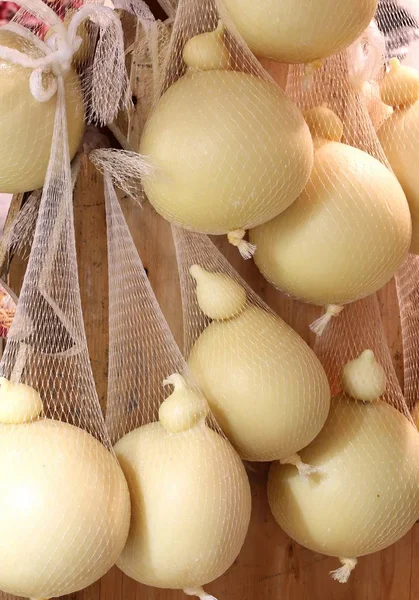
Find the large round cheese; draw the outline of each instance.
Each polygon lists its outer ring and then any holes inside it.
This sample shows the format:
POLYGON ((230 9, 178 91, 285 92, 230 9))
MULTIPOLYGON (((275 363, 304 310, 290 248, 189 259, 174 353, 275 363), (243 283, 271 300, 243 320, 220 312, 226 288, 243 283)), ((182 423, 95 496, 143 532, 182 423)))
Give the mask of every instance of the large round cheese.
POLYGON ((286 458, 307 445, 319 432, 327 417, 330 400, 330 392, 326 374, 314 353, 302 339, 280 318, 257 307, 248 307, 241 314, 230 320, 211 323, 201 334, 193 346, 188 363, 197 382, 208 401, 217 421, 243 459, 255 461, 268 461, 286 458))
POLYGON ((342 50, 356 39, 366 28, 372 19, 377 7, 377 0, 308 0, 218 0, 221 10, 226 9, 227 13, 250 48, 257 56, 270 58, 280 62, 297 63, 305 63, 324 58, 342 50))
POLYGON ((272 218, 287 208, 296 198, 305 186, 311 171, 313 158, 313 144, 308 128, 300 112, 277 86, 245 73, 230 71, 200 71, 192 70, 170 87, 162 97, 145 127, 140 146, 140 153, 150 161, 153 171, 152 176, 144 178, 145 192, 156 210, 167 219, 187 228, 206 233, 220 234, 257 225, 272 218))
POLYGON ((419 101, 405 108, 396 109, 383 124, 378 131, 378 137, 394 172, 402 186, 409 204, 412 220, 412 235, 411 252, 419 255, 419 171, 417 165, 417 158, 419 154, 419 101))
POLYGON ((302 481, 297 472, 292 466, 275 463, 271 468, 268 485, 269 502, 275 519, 288 535, 302 545, 316 552, 337 557, 356 557, 381 550, 395 542, 408 531, 419 517, 419 433, 402 414, 389 405, 381 401, 365 404, 341 397, 333 400, 327 422, 317 438, 300 453, 303 461, 320 469, 321 475, 313 475, 309 481, 302 481))
POLYGON ((126 481, 116 459, 94 438, 83 430, 65 423, 48 419, 42 419, 24 424, 0 425, 0 537, 0 590, 17 596, 40 598, 51 598, 75 592, 90 585, 104 575, 114 564, 123 548, 128 534, 130 515, 130 499, 126 481))
POLYGON ((166 418, 171 420, 177 433, 169 432, 159 423, 145 425, 129 433, 116 444, 115 450, 129 485, 132 505, 132 518, 128 541, 117 563, 124 573, 142 583, 156 587, 176 589, 200 587, 223 574, 235 560, 243 544, 249 523, 251 502, 249 485, 245 471, 240 459, 226 440, 206 426, 203 422, 185 431, 180 431, 176 408, 166 418))
POLYGON ((255 261, 262 274, 278 288, 304 301, 319 305, 347 303, 371 294, 383 286, 393 275, 407 255, 411 240, 411 219, 405 195, 395 176, 380 162, 365 152, 341 143, 324 141, 316 143, 315 162, 310 181, 301 195, 283 214, 250 232, 250 241, 257 245, 255 261))
MULTIPOLYGON (((32 70, 11 63, 0 59, 0 192, 15 193, 33 190, 43 186, 50 156, 57 101, 57 93, 48 102, 38 102, 31 94, 29 80, 32 70)), ((71 159, 79 147, 84 131, 84 111, 81 87, 78 77, 74 70, 70 70, 65 77, 65 88, 69 151, 71 159)), ((15 34, 7 31, 0 31, 0 44, 39 57, 39 52, 15 34)), ((44 77, 46 83, 51 75, 44 77)))

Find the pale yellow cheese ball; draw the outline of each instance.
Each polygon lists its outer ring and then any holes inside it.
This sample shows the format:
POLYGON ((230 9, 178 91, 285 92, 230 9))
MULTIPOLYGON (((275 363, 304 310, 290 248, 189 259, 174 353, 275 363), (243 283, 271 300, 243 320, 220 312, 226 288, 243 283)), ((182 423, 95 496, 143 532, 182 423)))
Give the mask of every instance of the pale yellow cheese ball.
POLYGON ((225 9, 252 52, 257 56, 273 59, 280 62, 293 63, 307 63, 324 58, 342 50, 354 41, 365 30, 375 14, 378 0, 323 0, 319 2, 315 0, 308 1, 302 0, 217 0, 222 15, 225 9))
POLYGON ((411 243, 411 219, 407 202, 401 186, 394 175, 380 162, 365 152, 341 143, 317 140, 314 168, 309 182, 301 195, 285 212, 269 222, 250 231, 250 241, 257 246, 254 257, 256 264, 266 279, 282 290, 304 301, 318 305, 344 304, 369 295, 379 289, 390 279, 406 257, 411 243))
POLYGON ((318 359, 306 343, 280 318, 257 307, 250 306, 233 319, 223 322, 213 322, 204 330, 195 343, 189 356, 188 364, 198 384, 202 390, 219 424, 242 458, 251 461, 266 461, 284 459, 295 453, 308 444, 320 431, 327 417, 330 403, 330 391, 326 375, 318 359))
MULTIPOLYGON (((39 102, 31 94, 29 80, 32 70, 11 63, 5 60, 0 60, 0 192, 9 193, 18 193, 33 190, 43 186, 50 156, 57 100, 57 93, 48 102, 39 102)), ((71 159, 80 145, 84 130, 84 112, 83 99, 80 82, 75 71, 71 69, 65 76, 65 88, 69 151, 71 159)), ((0 45, 39 56, 30 44, 15 34, 7 31, 0 31, 0 45)))
POLYGON ((410 251, 415 254, 419 254, 419 174, 417 164, 419 153, 419 104, 418 100, 419 92, 419 73, 410 67, 402 67, 394 61, 391 70, 384 80, 381 89, 382 100, 396 107, 392 114, 388 117, 379 129, 377 135, 392 168, 402 186, 408 200, 412 221, 412 239, 410 251))
POLYGON ((321 474, 313 475, 308 482, 303 482, 294 468, 276 463, 272 465, 268 483, 268 495, 270 507, 277 522, 288 535, 300 544, 316 552, 332 556, 353 558, 378 551, 396 542, 411 528, 419 517, 419 432, 399 411, 382 401, 365 404, 341 397, 332 400, 329 416, 324 427, 316 439, 300 453, 303 461, 321 469, 321 474))
POLYGON ((53 598, 81 590, 101 578, 114 564, 123 548, 128 534, 130 518, 130 500, 127 484, 117 460, 90 434, 69 424, 48 419, 42 419, 30 423, 15 425, 0 424, 0 528, 2 541, 0 545, 0 590, 18 596, 36 598, 53 598))
POLYGON ((116 565, 126 574, 141 583, 159 588, 180 589, 197 589, 220 576, 232 565, 242 546, 248 529, 251 505, 250 488, 245 470, 238 456, 228 442, 205 424, 205 410, 198 395, 194 404, 192 391, 186 388, 175 391, 160 407, 160 421, 137 428, 123 437, 114 447, 128 482, 131 496, 132 512, 131 525, 127 543, 116 565), (199 409, 202 419, 196 419, 199 409))
POLYGON ((165 218, 189 229, 206 233, 221 234, 262 223, 272 218, 287 208, 303 189, 311 172, 313 157, 313 146, 310 133, 301 113, 278 86, 242 72, 216 70, 206 71, 190 70, 165 92, 145 127, 139 150, 150 162, 154 170, 152 175, 144 179, 144 189, 152 205, 165 218))

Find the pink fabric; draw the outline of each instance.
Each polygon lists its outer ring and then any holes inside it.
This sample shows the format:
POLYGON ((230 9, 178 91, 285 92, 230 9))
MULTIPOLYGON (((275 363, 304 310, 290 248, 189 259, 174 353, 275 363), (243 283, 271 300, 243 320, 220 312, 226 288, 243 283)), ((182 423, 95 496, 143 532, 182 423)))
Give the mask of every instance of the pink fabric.
MULTIPOLYGON (((47 2, 53 8, 61 18, 64 18, 67 8, 78 8, 83 4, 83 0, 51 0, 47 2)), ((13 2, 0 2, 0 25, 4 24, 10 21, 19 9, 19 5, 13 2)), ((34 19, 28 19, 27 24, 31 28, 40 24, 34 19)), ((42 27, 42 31, 44 32, 42 27)))

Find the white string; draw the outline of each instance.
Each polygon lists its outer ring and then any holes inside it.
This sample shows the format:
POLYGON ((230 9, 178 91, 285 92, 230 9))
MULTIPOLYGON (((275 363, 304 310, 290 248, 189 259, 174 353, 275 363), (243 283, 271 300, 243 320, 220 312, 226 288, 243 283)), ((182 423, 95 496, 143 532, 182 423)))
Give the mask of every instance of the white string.
MULTIPOLYGON (((83 41, 75 33, 80 22, 89 16, 93 7, 88 7, 89 11, 85 12, 83 7, 74 16, 68 30, 60 21, 55 26, 55 33, 45 42, 41 40, 25 27, 16 23, 7 24, 1 27, 0 29, 12 32, 33 44, 42 52, 43 56, 35 58, 13 48, 0 46, 0 58, 6 61, 32 70, 30 78, 30 90, 33 97, 40 102, 45 102, 51 99, 57 91, 57 82, 54 78, 47 88, 43 88, 43 74, 52 72, 56 78, 65 74, 71 67, 73 57, 83 41), (76 29, 74 30, 73 20, 76 24, 76 29)), ((29 10, 33 4, 33 0, 22 0, 19 5, 29 10)))
POLYGON ((309 326, 310 330, 318 336, 321 336, 330 322, 332 318, 338 316, 342 310, 343 310, 344 306, 331 304, 327 306, 326 313, 316 320, 309 326))
POLYGON ((357 564, 358 560, 355 558, 345 558, 343 557, 339 559, 343 566, 339 568, 330 572, 330 574, 334 580, 340 583, 345 583, 348 581, 352 571, 354 570, 357 564))
POLYGON ((251 258, 256 250, 256 245, 252 244, 249 242, 243 239, 246 233, 242 228, 238 230, 230 231, 228 234, 228 241, 233 245, 237 247, 242 257, 247 260, 251 258))
POLYGON ((297 468, 301 481, 307 481, 310 477, 310 476, 316 473, 318 474, 322 472, 321 468, 308 464, 303 462, 299 454, 296 453, 288 457, 280 460, 280 464, 289 464, 294 466, 297 468))
MULTIPOLYGON (((16 23, 11 23, 1 26, 0 30, 10 31, 33 44, 44 55, 36 58, 30 56, 18 50, 4 46, 0 46, 0 59, 32 70, 29 83, 32 96, 39 102, 45 102, 51 99, 57 91, 57 78, 64 75, 70 70, 74 56, 82 44, 82 38, 77 35, 77 30, 81 23, 92 17, 102 18, 106 23, 118 20, 111 9, 107 7, 94 5, 84 5, 73 15, 67 28, 49 6, 46 14, 51 13, 51 21, 54 25, 54 33, 47 41, 43 41, 25 27, 16 23), (47 88, 44 88, 44 81, 43 74, 53 73, 54 77, 49 80, 47 88)), ((23 8, 35 14, 44 14, 46 5, 40 0, 21 0, 19 4, 23 8)), ((0 0, 1 3, 7 0, 0 0)))

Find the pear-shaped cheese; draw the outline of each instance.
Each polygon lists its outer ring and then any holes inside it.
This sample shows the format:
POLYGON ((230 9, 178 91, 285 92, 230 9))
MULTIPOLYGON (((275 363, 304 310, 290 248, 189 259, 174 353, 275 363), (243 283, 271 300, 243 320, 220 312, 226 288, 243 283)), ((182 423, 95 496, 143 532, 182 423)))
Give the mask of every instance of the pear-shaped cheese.
POLYGON ((2 539, 0 546, 0 589, 16 596, 36 598, 53 598, 76 592, 99 580, 113 565, 123 549, 128 533, 130 517, 130 500, 126 481, 116 459, 90 434, 69 424, 49 419, 42 419, 29 423, 8 425, 0 424, 0 527, 2 539))
POLYGON ((197 589, 223 574, 235 560, 242 546, 249 525, 251 503, 249 483, 242 463, 228 442, 204 423, 207 409, 202 397, 187 385, 181 376, 174 374, 165 381, 174 385, 174 392, 160 407, 160 421, 139 427, 126 435, 116 444, 115 451, 126 476, 131 493, 132 509, 131 526, 127 543, 117 563, 120 569, 135 580, 155 587, 175 589, 197 589))
POLYGON ((301 113, 280 88, 273 84, 246 73, 232 71, 191 69, 164 93, 144 129, 139 150, 153 166, 153 173, 144 179, 145 192, 155 209, 168 220, 192 230, 206 233, 223 234, 265 222, 286 209, 304 188, 312 169, 313 147, 310 133, 301 113))
POLYGON ((287 458, 308 444, 319 432, 327 417, 330 399, 330 390, 324 370, 314 353, 296 333, 278 317, 258 307, 249 306, 232 320, 211 323, 202 333, 196 341, 189 356, 188 363, 219 424, 243 459, 255 461, 266 461, 287 458))

